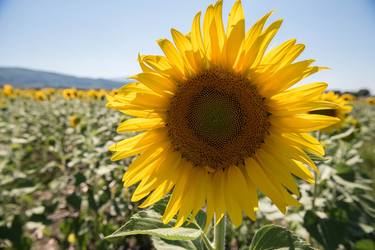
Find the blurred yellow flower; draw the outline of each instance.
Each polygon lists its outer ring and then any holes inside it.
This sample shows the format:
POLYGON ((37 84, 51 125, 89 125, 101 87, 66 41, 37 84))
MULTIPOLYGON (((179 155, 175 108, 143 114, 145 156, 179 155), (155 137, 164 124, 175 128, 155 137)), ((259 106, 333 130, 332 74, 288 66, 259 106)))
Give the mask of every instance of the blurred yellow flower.
POLYGON ((7 84, 6 83, 3 87, 3 91, 4 95, 10 97, 11 95, 12 97, 14 93, 13 88, 11 85, 7 84))
POLYGON ((69 234, 67 239, 70 244, 75 244, 76 242, 76 237, 74 233, 71 233, 69 234))
POLYGON ((366 103, 370 105, 375 105, 375 97, 367 97, 366 99, 366 103))
POLYGON ((70 126, 74 128, 77 127, 77 126, 80 122, 80 118, 76 116, 70 116, 69 118, 69 122, 70 126))
POLYGON ((114 89, 110 91, 109 95, 114 96, 118 94, 119 92, 119 90, 115 89, 114 89))
POLYGON ((73 88, 69 88, 71 89, 64 89, 63 92, 63 97, 68 100, 74 99, 77 98, 77 90, 73 88))
POLYGON ((349 103, 349 101, 345 99, 341 96, 331 91, 330 92, 322 94, 320 98, 320 100, 325 102, 329 102, 332 103, 325 108, 323 109, 317 109, 313 111, 309 112, 312 114, 318 114, 325 115, 338 118, 339 120, 337 123, 325 128, 321 129, 322 132, 326 132, 329 133, 334 132, 341 129, 344 124, 345 119, 347 118, 349 113, 352 111, 352 107, 349 103))
POLYGON ((344 101, 351 102, 355 100, 356 98, 355 96, 348 93, 341 95, 341 97, 344 101))
POLYGON ((106 95, 106 91, 102 89, 99 90, 93 89, 87 91, 87 96, 92 99, 99 100, 104 100, 104 99, 106 95))
POLYGON ((47 100, 47 96, 45 92, 42 90, 37 90, 39 91, 35 91, 34 95, 34 99, 38 101, 42 101, 47 100))

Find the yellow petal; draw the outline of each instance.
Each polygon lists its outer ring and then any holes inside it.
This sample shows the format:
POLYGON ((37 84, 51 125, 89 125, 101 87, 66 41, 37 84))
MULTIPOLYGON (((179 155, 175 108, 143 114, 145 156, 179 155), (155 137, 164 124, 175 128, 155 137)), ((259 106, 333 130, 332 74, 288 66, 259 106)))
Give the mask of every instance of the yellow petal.
POLYGON ((282 195, 280 192, 274 185, 264 171, 254 159, 248 158, 245 162, 246 172, 247 170, 248 175, 251 180, 260 190, 262 192, 272 200, 279 209, 281 212, 285 213, 286 209, 286 205, 282 195))
POLYGON ((282 135, 290 141, 290 143, 294 143, 296 146, 301 147, 305 150, 311 153, 315 154, 319 156, 324 156, 325 152, 323 147, 319 141, 317 139, 310 135, 306 133, 297 134, 295 133, 289 133, 282 135))
POLYGON ((165 39, 157 40, 160 47, 166 56, 170 65, 175 67, 181 74, 185 76, 186 74, 184 65, 183 60, 179 54, 177 50, 174 46, 169 40, 165 39))
POLYGON ((297 195, 300 195, 297 184, 296 183, 294 179, 290 174, 289 172, 285 171, 285 167, 281 165, 281 162, 277 161, 271 153, 273 149, 272 148, 269 154, 267 150, 265 150, 259 149, 256 154, 256 158, 257 158, 259 162, 261 162, 264 167, 264 171, 269 175, 274 175, 278 176, 278 182, 287 188, 292 192, 297 195))
POLYGON ((141 208, 145 208, 152 205, 160 200, 165 197, 166 194, 170 192, 174 185, 174 183, 172 182, 165 181, 165 182, 155 189, 147 198, 139 207, 141 208))
POLYGON ((167 94, 168 95, 173 94, 176 90, 176 85, 174 82, 167 78, 159 74, 152 72, 146 72, 142 73, 139 73, 131 78, 141 82, 149 88, 151 89, 162 96, 167 94))
POLYGON ((129 119, 123 122, 118 126, 117 131, 119 133, 135 131, 139 131, 153 129, 160 128, 165 126, 164 120, 161 118, 132 118, 134 119, 129 119))
MULTIPOLYGON (((273 23, 265 30, 263 34, 256 38, 256 39, 251 45, 250 49, 246 50, 242 56, 238 58, 235 64, 236 71, 244 74, 252 68, 256 67, 262 59, 265 51, 271 41, 277 32, 281 25, 282 21, 280 20, 273 23)), ((251 75, 248 76, 251 77, 251 75)))
POLYGON ((194 18, 191 31, 191 41, 194 52, 196 52, 200 51, 202 54, 202 55, 206 54, 204 52, 205 48, 203 44, 202 33, 201 35, 200 18, 201 14, 199 11, 194 18))
POLYGON ((225 48, 226 58, 226 65, 232 67, 238 55, 240 48, 245 36, 245 26, 244 13, 241 1, 237 0, 233 6, 228 19, 227 36, 227 40, 225 48))
POLYGON ((215 5, 214 7, 215 23, 216 24, 218 43, 220 49, 221 51, 223 47, 225 42, 225 34, 222 16, 222 8, 223 2, 222 0, 218 0, 215 5))
POLYGON ((142 56, 141 58, 144 64, 151 68, 156 72, 166 77, 176 80, 183 78, 185 76, 176 68, 171 66, 169 63, 167 58, 163 56, 152 55, 148 55, 146 56, 142 56))
POLYGON ((225 187, 224 185, 225 200, 227 211, 231 220, 233 225, 237 228, 242 222, 242 212, 241 208, 239 204, 236 200, 234 196, 235 195, 234 193, 236 189, 236 185, 234 181, 234 180, 238 181, 237 180, 233 178, 236 176, 231 176, 232 172, 228 171, 233 167, 231 167, 224 169, 225 173, 225 187))
POLYGON ((280 131, 287 132, 291 132, 304 133, 309 132, 327 127, 341 121, 337 118, 328 116, 312 114, 300 114, 287 117, 279 117, 275 118, 271 116, 271 124, 280 131))
POLYGON ((178 31, 174 29, 171 29, 171 33, 175 44, 179 51, 183 59, 188 70, 190 75, 194 75, 199 70, 197 67, 197 63, 196 63, 191 42, 188 38, 178 31))
POLYGON ((180 176, 180 181, 176 182, 174 190, 168 203, 164 213, 163 218, 162 216, 163 223, 168 223, 175 215, 179 210, 181 207, 182 203, 182 199, 184 195, 185 189, 189 182, 190 174, 193 168, 190 163, 186 161, 182 161, 182 163, 180 166, 182 172, 180 176))
POLYGON ((231 191, 233 199, 233 201, 238 203, 243 211, 245 212, 245 214, 253 220, 255 220, 255 216, 254 207, 250 198, 250 194, 247 183, 243 174, 240 169, 236 166, 233 166, 228 168, 228 175, 230 180, 233 184, 231 185, 232 189, 231 191))

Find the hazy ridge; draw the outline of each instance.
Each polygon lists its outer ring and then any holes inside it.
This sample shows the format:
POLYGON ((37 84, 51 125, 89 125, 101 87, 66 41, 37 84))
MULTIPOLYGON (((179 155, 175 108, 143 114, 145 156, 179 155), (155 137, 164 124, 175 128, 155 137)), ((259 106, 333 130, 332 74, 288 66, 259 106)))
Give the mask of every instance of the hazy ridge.
POLYGON ((0 67, 0 86, 6 84, 10 84, 18 88, 43 88, 45 87, 62 88, 72 87, 84 89, 95 88, 103 88, 108 89, 117 88, 123 85, 127 81, 123 80, 124 81, 109 79, 93 78, 79 77, 58 73, 37 70, 33 70, 24 68, 8 67, 0 67))

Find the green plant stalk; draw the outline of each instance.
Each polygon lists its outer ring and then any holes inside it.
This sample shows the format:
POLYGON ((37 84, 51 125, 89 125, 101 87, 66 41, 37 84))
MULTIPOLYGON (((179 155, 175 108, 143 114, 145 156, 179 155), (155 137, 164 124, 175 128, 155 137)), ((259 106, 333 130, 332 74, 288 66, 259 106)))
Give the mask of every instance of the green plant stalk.
POLYGON ((215 218, 214 235, 214 249, 217 250, 225 250, 225 242, 226 220, 226 216, 224 215, 222 219, 217 223, 215 218))
MULTIPOLYGON (((315 205, 318 191, 318 176, 317 172, 314 171, 314 181, 313 192, 312 205, 312 209, 315 210, 316 204, 315 205)), ((321 141, 321 132, 319 131, 317 131, 317 139, 320 143, 321 141)))

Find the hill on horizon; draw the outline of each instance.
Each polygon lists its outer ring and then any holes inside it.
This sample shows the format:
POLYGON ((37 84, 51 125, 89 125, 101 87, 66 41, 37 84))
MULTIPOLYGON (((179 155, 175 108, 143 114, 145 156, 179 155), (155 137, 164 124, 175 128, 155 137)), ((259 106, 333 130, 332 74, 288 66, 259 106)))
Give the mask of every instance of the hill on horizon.
POLYGON ((100 88, 109 89, 118 88, 125 84, 128 80, 119 81, 121 80, 114 80, 98 78, 78 77, 65 74, 51 72, 45 71, 14 67, 0 67, 0 86, 6 84, 10 84, 18 88, 43 88, 47 87, 58 88, 70 88, 72 87, 81 89, 100 88))

